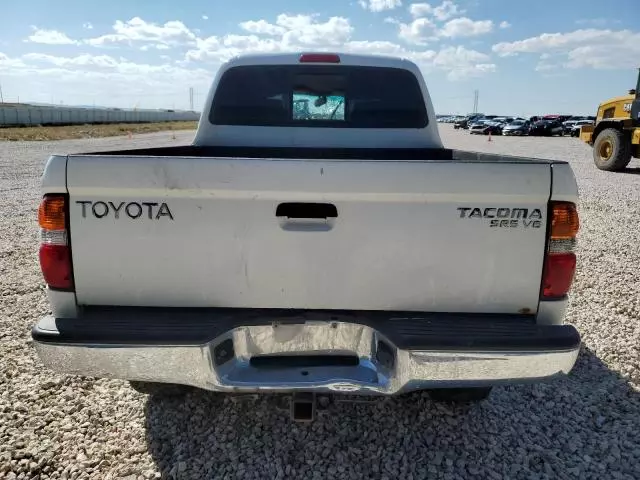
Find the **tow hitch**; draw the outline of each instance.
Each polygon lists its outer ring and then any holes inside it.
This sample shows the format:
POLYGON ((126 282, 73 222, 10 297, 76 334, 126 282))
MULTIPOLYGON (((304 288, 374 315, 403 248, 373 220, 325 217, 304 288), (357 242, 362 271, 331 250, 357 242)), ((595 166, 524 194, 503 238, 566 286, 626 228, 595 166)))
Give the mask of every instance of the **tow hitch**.
POLYGON ((341 395, 336 397, 322 393, 318 394, 310 392, 298 392, 291 395, 290 400, 290 416, 293 421, 308 423, 313 422, 316 418, 316 412, 319 410, 327 410, 345 403, 353 403, 371 405, 375 405, 382 401, 388 401, 387 397, 354 397, 341 395))
POLYGON ((311 422, 315 419, 316 409, 316 397, 315 393, 305 392, 300 392, 298 393, 294 393, 291 398, 291 420, 298 422, 311 422))

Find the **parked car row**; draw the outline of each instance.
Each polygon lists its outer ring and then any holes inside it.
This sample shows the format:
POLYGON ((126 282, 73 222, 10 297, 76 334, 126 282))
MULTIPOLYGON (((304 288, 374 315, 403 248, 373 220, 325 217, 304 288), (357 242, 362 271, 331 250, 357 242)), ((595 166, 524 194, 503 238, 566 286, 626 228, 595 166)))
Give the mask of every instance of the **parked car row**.
POLYGON ((454 123, 458 121, 460 121, 466 118, 465 116, 455 115, 457 116, 449 116, 437 115, 437 121, 440 123, 454 123))
POLYGON ((517 136, 560 136, 569 135, 575 137, 579 136, 580 126, 594 124, 595 117, 558 115, 533 116, 528 118, 478 114, 463 116, 438 117, 438 121, 444 123, 453 123, 455 129, 468 129, 470 134, 517 136))

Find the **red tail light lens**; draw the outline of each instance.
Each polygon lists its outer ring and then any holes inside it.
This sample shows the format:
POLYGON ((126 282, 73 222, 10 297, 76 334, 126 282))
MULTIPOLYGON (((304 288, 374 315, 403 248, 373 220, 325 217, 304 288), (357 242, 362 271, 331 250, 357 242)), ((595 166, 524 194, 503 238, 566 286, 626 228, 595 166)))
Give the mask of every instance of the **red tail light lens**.
POLYGON ((48 286, 52 288, 68 290, 73 289, 71 254, 69 247, 65 245, 41 244, 39 254, 40 265, 44 279, 48 286))
POLYGON ((543 297, 546 299, 563 298, 569 291, 573 281, 576 269, 576 255, 572 252, 567 253, 548 253, 545 262, 543 284, 543 297))
POLYGON ((335 54, 313 53, 306 54, 302 54, 299 59, 299 63, 340 63, 340 56, 335 54))

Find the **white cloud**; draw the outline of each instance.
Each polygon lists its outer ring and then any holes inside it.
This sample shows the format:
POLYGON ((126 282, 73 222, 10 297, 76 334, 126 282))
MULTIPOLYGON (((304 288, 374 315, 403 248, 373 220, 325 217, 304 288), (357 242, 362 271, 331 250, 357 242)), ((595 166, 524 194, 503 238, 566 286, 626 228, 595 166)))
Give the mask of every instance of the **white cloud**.
POLYGON ((282 14, 277 17, 277 24, 287 29, 283 36, 283 41, 286 45, 291 47, 300 46, 307 47, 325 43, 332 46, 339 46, 343 43, 348 40, 354 30, 348 19, 341 17, 331 17, 327 22, 316 22, 316 16, 304 15, 299 15, 291 16, 282 14))
POLYGON ((514 42, 502 42, 493 46, 492 50, 502 56, 509 56, 524 53, 540 53, 542 62, 538 65, 538 69, 565 68, 589 68, 600 69, 637 68, 637 60, 640 56, 640 32, 634 32, 627 30, 614 31, 610 30, 586 29, 565 33, 548 33, 514 42), (549 63, 550 54, 554 54, 556 59, 555 63, 549 63))
POLYGON ((444 21, 454 17, 465 13, 465 10, 461 9, 453 0, 444 0, 441 4, 435 7, 428 3, 415 3, 410 5, 409 10, 410 14, 415 18, 430 16, 434 17, 435 20, 444 21))
POLYGON ((430 4, 426 3, 416 3, 410 5, 409 10, 411 15, 415 18, 423 17, 428 15, 433 12, 433 8, 430 4))
POLYGON ((407 49, 395 43, 387 41, 350 41, 345 46, 345 50, 351 53, 374 53, 379 55, 402 56, 407 57, 410 53, 407 49))
POLYGON ((615 19, 615 20, 611 19, 601 18, 590 18, 585 19, 579 19, 575 21, 576 24, 581 25, 586 25, 597 26, 602 27, 608 24, 618 24, 623 23, 619 20, 615 19))
POLYGON ((9 96, 14 102, 19 92, 21 100, 50 102, 52 92, 66 104, 89 104, 94 101, 99 105, 129 107, 135 104, 143 108, 171 108, 174 104, 178 108, 188 108, 188 87, 193 86, 202 101, 210 85, 212 72, 208 69, 192 67, 185 68, 165 62, 160 64, 136 63, 126 59, 105 55, 94 56, 87 54, 69 57, 65 57, 34 53, 11 59, 0 53, 0 66, 11 65, 3 77, 5 100, 9 96))
POLYGON ((137 16, 125 22, 117 20, 113 26, 114 33, 104 35, 84 41, 92 46, 99 46, 122 43, 131 45, 134 42, 138 42, 157 43, 167 45, 191 44, 195 42, 196 38, 196 34, 189 29, 183 22, 174 20, 166 22, 163 25, 147 22, 137 16))
POLYGON ((499 25, 500 28, 503 29, 507 29, 511 27, 512 26, 509 22, 505 21, 502 21, 499 25))
POLYGON ((359 0, 359 3, 362 8, 369 10, 372 12, 379 12, 387 10, 391 10, 396 8, 402 5, 402 0, 359 0))
POLYGON ((496 65, 490 62, 490 57, 483 53, 460 46, 456 47, 446 47, 439 51, 433 60, 433 65, 438 68, 448 71, 448 78, 455 80, 470 77, 480 76, 496 70, 496 65))
POLYGON ((348 19, 341 17, 332 17, 323 22, 318 20, 317 15, 297 15, 279 14, 274 24, 264 20, 242 22, 239 27, 253 34, 245 36, 239 35, 214 36, 196 40, 196 48, 187 51, 186 59, 193 61, 204 60, 224 61, 236 55, 243 53, 258 53, 288 51, 315 48, 339 48, 350 39, 353 29, 348 19))
POLYGON ((27 41, 34 43, 46 44, 55 45, 68 45, 77 44, 78 42, 70 38, 65 34, 56 30, 39 29, 33 25, 32 28, 34 30, 33 34, 28 37, 27 41))
POLYGON ((423 45, 432 40, 436 39, 435 35, 437 32, 436 27, 428 18, 418 18, 407 24, 400 23, 399 28, 399 37, 406 42, 414 44, 423 45))
MULTIPOLYGON (((9 68, 9 67, 18 69, 25 66, 22 60, 16 58, 12 58, 5 54, 0 51, 0 66, 9 68)), ((8 70, 9 74, 12 71, 8 70)))
POLYGON ((491 32, 494 26, 492 21, 488 20, 474 21, 465 17, 452 19, 440 26, 440 22, 444 22, 451 17, 464 13, 452 0, 445 0, 436 8, 427 3, 415 3, 410 5, 409 10, 414 20, 407 24, 399 23, 399 37, 405 41, 415 44, 424 44, 429 41, 433 41, 441 37, 450 38, 475 36, 491 32))
POLYGON ((433 8, 433 13, 436 19, 443 21, 458 15, 465 13, 465 11, 459 8, 453 1, 449 0, 445 0, 442 4, 437 7, 433 8))
MULTIPOLYGON (((3 86, 32 101, 49 101, 52 90, 67 103, 90 103, 91 98, 110 105, 128 106, 132 103, 149 106, 170 107, 174 101, 179 108, 188 107, 187 87, 193 86, 200 91, 200 99, 204 99, 217 66, 232 57, 243 53, 341 50, 353 53, 372 53, 407 58, 415 62, 425 72, 442 75, 452 80, 494 72, 495 67, 488 55, 459 46, 428 49, 390 41, 353 40, 354 28, 347 18, 336 16, 323 18, 318 15, 280 14, 272 21, 258 19, 242 22, 236 31, 205 37, 178 20, 157 24, 135 17, 128 21, 116 21, 111 32, 83 40, 73 40, 61 32, 46 36, 47 41, 73 42, 81 46, 111 46, 116 53, 121 48, 156 52, 157 63, 140 63, 112 54, 95 55, 84 52, 74 56, 58 56, 37 52, 14 59, 0 53, 0 69, 8 72, 3 79, 3 86), (165 54, 173 46, 188 46, 187 52, 181 57, 165 54)), ((419 44, 437 39, 438 27, 433 24, 435 17, 415 19, 407 25, 396 23, 404 28, 402 35, 409 43, 419 44)))
POLYGON ((32 61, 50 63, 59 66, 81 66, 85 67, 90 66, 108 68, 112 68, 118 65, 118 61, 111 56, 103 55, 94 56, 89 54, 85 54, 74 57, 61 57, 37 53, 30 53, 22 56, 22 59, 32 61))
MULTIPOLYGON (((71 57, 67 57, 36 53, 30 53, 22 56, 19 60, 27 69, 36 68, 46 70, 43 66, 47 64, 68 69, 69 78, 82 77, 93 73, 103 75, 138 75, 142 76, 161 73, 170 76, 179 76, 185 80, 192 74, 203 74, 210 80, 211 72, 201 68, 193 68, 187 69, 167 64, 161 64, 157 65, 133 62, 122 57, 117 58, 109 55, 96 55, 84 54, 71 57)), ((144 83, 160 81, 167 78, 150 76, 144 78, 144 83)), ((142 78, 132 78, 131 82, 138 81, 142 78)), ((10 72, 15 75, 20 72, 10 72)), ((3 58, 0 53, 0 62, 3 58)))
MULTIPOLYGON (((340 17, 332 17, 324 22, 316 16, 280 14, 273 23, 265 20, 252 20, 243 22, 239 25, 249 35, 238 35, 234 34, 197 39, 196 48, 189 50, 186 55, 186 59, 191 62, 207 61, 213 63, 221 63, 236 55, 243 53, 270 53, 298 51, 302 49, 311 49, 319 51, 337 49, 354 53, 370 53, 402 57, 410 59, 426 70, 442 71, 452 80, 484 74, 496 70, 488 55, 461 47, 447 47, 439 51, 429 50, 411 49, 393 42, 385 41, 368 41, 352 40, 353 27, 347 19, 340 17)), ((401 36, 410 43, 421 44, 436 38, 437 29, 431 21, 425 18, 419 18, 408 24, 400 24, 401 36)))
POLYGON ((420 51, 407 49, 393 42, 381 41, 351 41, 344 46, 347 51, 355 53, 373 53, 383 55, 388 55, 407 58, 415 63, 426 72, 440 71, 445 73, 449 80, 458 80, 470 77, 477 77, 495 71, 496 65, 490 62, 490 57, 483 53, 460 46, 443 48, 438 51, 432 50, 424 50, 420 51))
POLYGON ((546 72, 544 71, 549 71, 553 70, 557 68, 555 64, 547 62, 541 60, 536 66, 535 69, 537 71, 546 72))
POLYGON ((145 44, 140 47, 141 52, 142 51, 150 51, 151 49, 162 50, 169 50, 171 47, 169 45, 163 44, 145 44))
POLYGON ((93 29, 94 28, 92 24, 90 22, 87 22, 83 23, 83 28, 89 30, 93 29))
POLYGON ((272 24, 262 19, 257 21, 248 21, 240 23, 240 26, 242 29, 251 33, 265 35, 280 35, 285 34, 286 30, 283 26, 277 25, 272 24))
POLYGON ((640 35, 636 35, 636 40, 625 45, 620 45, 620 48, 611 47, 610 45, 595 45, 578 47, 570 51, 567 56, 568 60, 565 65, 569 68, 590 68, 603 70, 606 69, 627 69, 637 68, 638 64, 637 58, 640 58, 640 35))
POLYGON ((464 17, 451 20, 445 24, 440 32, 441 36, 453 38, 458 37, 467 37, 476 36, 488 33, 493 30, 493 22, 489 20, 474 21, 465 17, 464 17))
POLYGON ((499 43, 493 46, 493 50, 501 55, 505 55, 519 53, 531 53, 555 50, 566 50, 584 43, 585 42, 604 42, 609 43, 613 41, 621 42, 635 38, 639 35, 626 30, 622 31, 601 30, 593 29, 587 29, 564 33, 545 33, 536 37, 531 37, 520 41, 499 43))
MULTIPOLYGON (((370 53, 407 58, 415 62, 423 69, 443 72, 452 80, 484 74, 495 70, 495 65, 491 63, 488 55, 461 47, 447 47, 439 51, 411 49, 393 42, 385 41, 363 41, 351 39, 353 29, 348 20, 340 17, 332 17, 324 22, 315 16, 281 14, 274 23, 263 20, 244 21, 239 27, 251 34, 245 35, 232 34, 198 39, 196 48, 189 50, 186 55, 186 59, 191 62, 200 62, 221 63, 236 55, 243 53, 270 53, 298 51, 302 49, 311 49, 319 51, 337 49, 353 53, 370 53)), ((405 39, 413 43, 420 43, 432 39, 436 30, 430 20, 423 18, 402 26, 405 39)))
POLYGON ((207 20, 210 18, 206 15, 202 15, 201 19, 202 18, 203 20, 207 20))

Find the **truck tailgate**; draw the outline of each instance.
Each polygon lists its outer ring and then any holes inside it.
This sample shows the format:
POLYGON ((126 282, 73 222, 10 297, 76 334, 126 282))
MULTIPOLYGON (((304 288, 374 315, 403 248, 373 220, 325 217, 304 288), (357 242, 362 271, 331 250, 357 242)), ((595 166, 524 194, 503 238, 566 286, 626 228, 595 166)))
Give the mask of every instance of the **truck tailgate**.
POLYGON ((445 312, 508 313, 537 312, 545 248, 547 207, 551 183, 551 165, 543 162, 467 161, 398 161, 266 159, 79 155, 68 157, 67 180, 70 203, 70 239, 78 304, 101 305, 386 310, 445 312))

